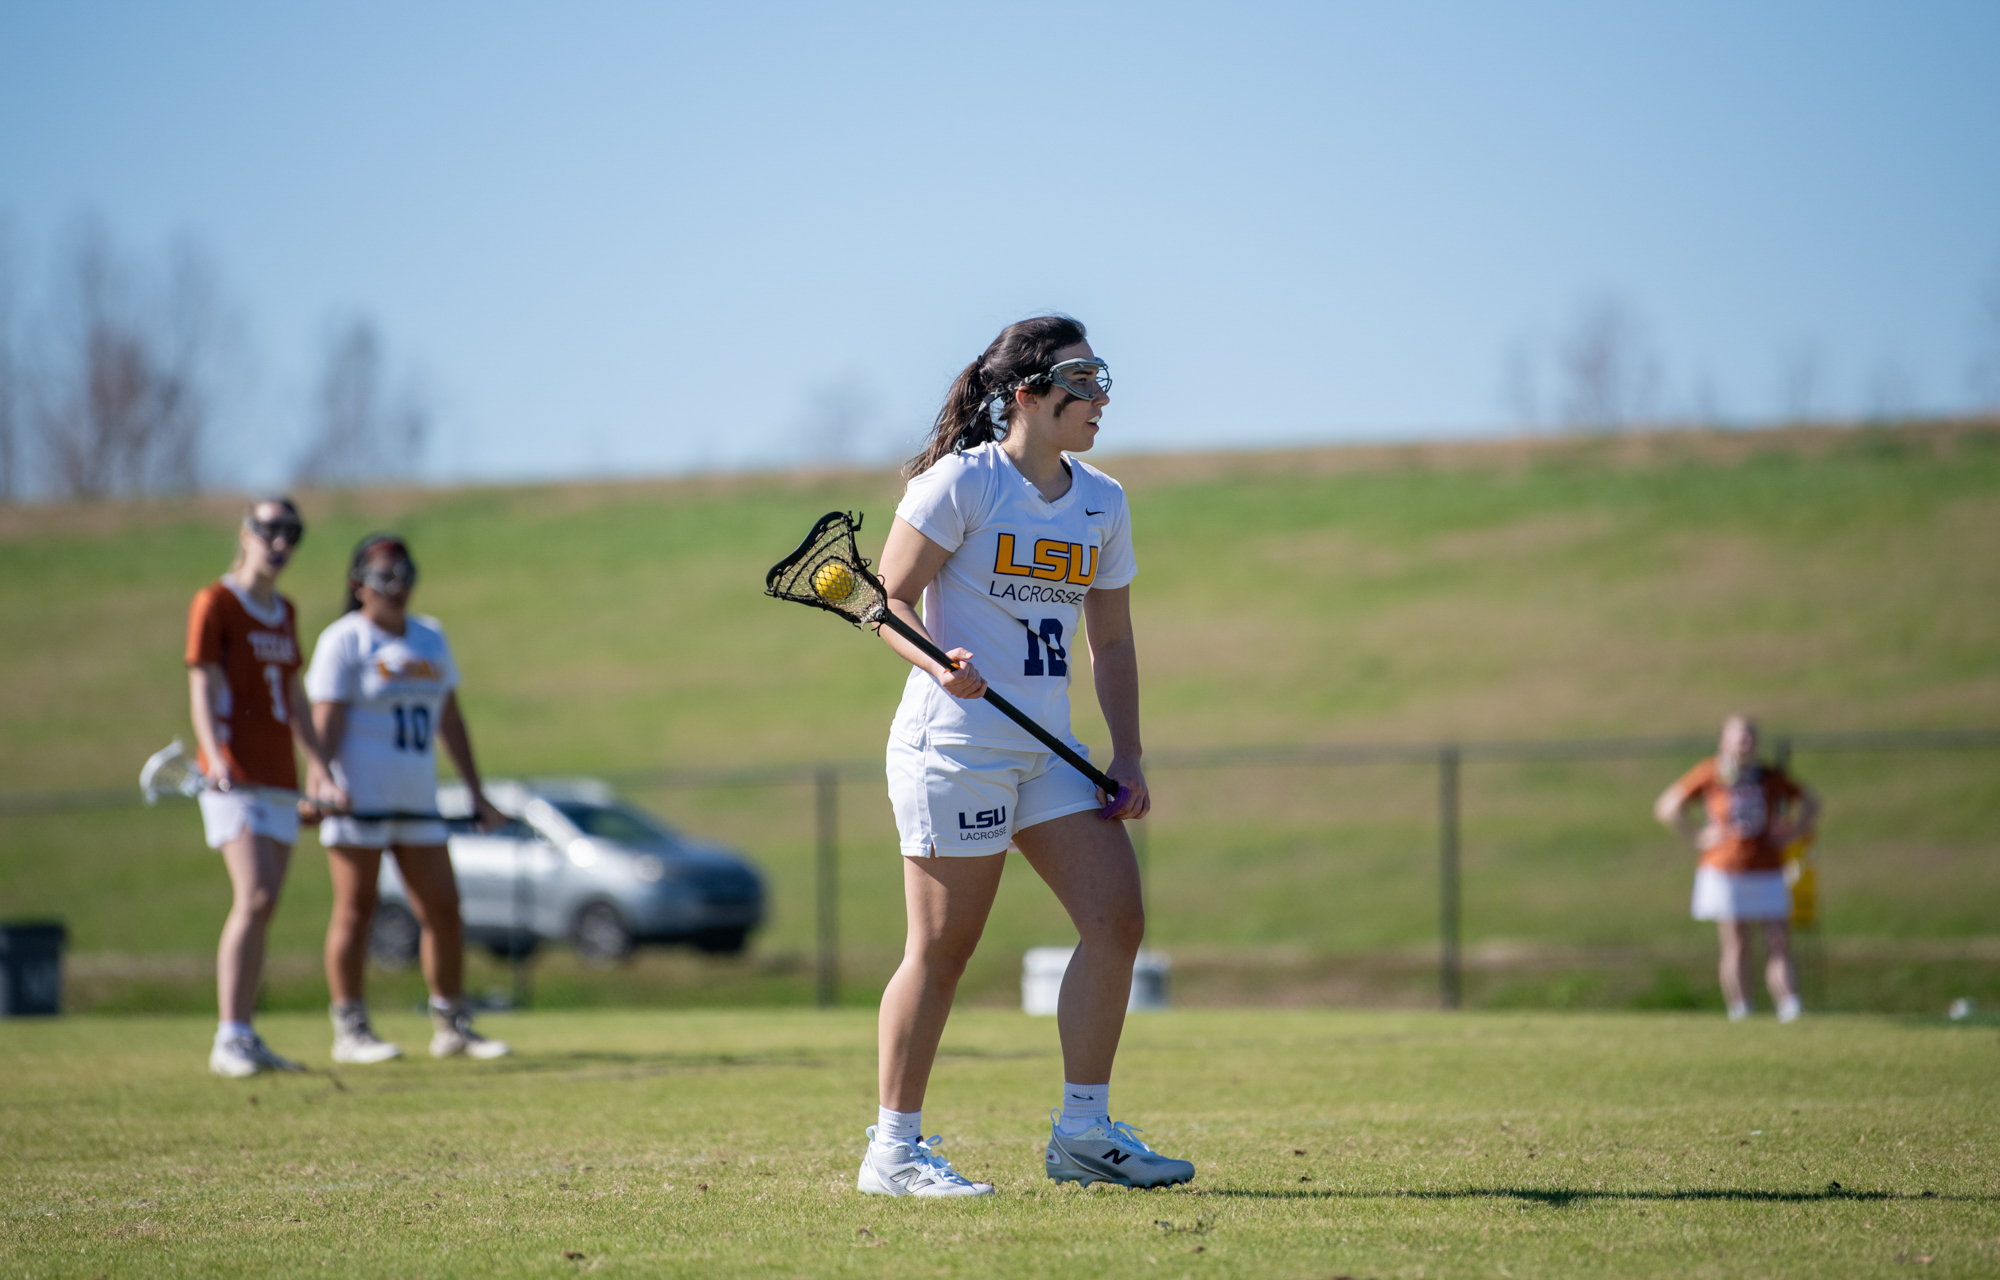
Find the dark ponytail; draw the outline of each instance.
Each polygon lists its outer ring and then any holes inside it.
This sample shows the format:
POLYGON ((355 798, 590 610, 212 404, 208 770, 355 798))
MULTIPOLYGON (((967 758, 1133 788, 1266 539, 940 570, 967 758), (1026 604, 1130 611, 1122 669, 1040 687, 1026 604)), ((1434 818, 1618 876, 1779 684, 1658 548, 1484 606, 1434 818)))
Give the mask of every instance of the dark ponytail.
POLYGON ((1057 314, 1023 320, 1004 329, 981 356, 960 372, 947 393, 925 448, 906 463, 902 471, 907 480, 923 473, 948 454, 991 441, 998 435, 989 408, 996 397, 1004 397, 1004 414, 1010 420, 1017 410, 1012 393, 1024 382, 1053 367, 1056 352, 1086 341, 1086 326, 1071 317, 1057 314))

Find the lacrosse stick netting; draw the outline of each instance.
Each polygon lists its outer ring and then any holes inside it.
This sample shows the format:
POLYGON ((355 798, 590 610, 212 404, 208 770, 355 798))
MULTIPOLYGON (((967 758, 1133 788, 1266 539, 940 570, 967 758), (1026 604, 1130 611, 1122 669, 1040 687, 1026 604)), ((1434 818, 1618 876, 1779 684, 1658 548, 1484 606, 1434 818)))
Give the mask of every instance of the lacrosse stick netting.
POLYGON ((148 806, 155 805, 160 796, 170 794, 193 798, 205 788, 205 780, 187 754, 180 739, 176 738, 169 746, 155 753, 146 762, 139 779, 145 801, 148 806))
POLYGON ((768 571, 766 582, 766 594, 829 611, 866 630, 879 627, 886 611, 886 598, 878 580, 869 571, 869 561, 859 553, 855 535, 863 521, 850 513, 831 512, 820 518, 797 549, 768 571))

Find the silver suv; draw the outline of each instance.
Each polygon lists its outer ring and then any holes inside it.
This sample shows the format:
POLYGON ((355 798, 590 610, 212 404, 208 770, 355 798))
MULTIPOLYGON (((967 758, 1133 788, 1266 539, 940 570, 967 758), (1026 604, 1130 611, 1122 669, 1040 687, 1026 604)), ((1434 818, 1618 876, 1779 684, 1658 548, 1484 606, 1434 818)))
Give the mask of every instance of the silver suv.
MULTIPOLYGON (((615 963, 641 942, 685 943, 710 954, 742 952, 750 932, 762 924, 766 905, 762 878, 740 853, 686 838, 647 813, 618 801, 609 786, 594 779, 526 782, 491 781, 485 795, 508 820, 494 831, 480 832, 471 823, 469 801, 462 784, 439 787, 439 810, 450 828, 449 850, 458 885, 467 940, 502 956, 529 954, 545 941, 567 937, 581 958, 596 964, 615 963)), ((405 966, 418 954, 419 928, 392 858, 384 858, 379 882, 380 902, 372 927, 371 954, 389 968, 405 966)))

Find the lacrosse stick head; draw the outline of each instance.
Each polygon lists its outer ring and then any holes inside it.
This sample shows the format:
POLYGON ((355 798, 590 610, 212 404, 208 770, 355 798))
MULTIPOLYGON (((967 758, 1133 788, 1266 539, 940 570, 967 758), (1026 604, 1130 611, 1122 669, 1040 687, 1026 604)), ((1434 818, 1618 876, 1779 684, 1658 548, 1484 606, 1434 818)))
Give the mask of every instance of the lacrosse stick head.
POLYGON ((176 738, 173 742, 150 757, 142 770, 139 781, 146 804, 152 806, 163 795, 196 796, 203 788, 204 780, 193 759, 188 756, 180 739, 176 738))
POLYGON ((797 549, 768 571, 766 582, 766 594, 835 613, 861 629, 878 628, 887 603, 879 581, 869 571, 869 561, 860 555, 855 537, 863 518, 849 513, 831 512, 820 518, 797 549))

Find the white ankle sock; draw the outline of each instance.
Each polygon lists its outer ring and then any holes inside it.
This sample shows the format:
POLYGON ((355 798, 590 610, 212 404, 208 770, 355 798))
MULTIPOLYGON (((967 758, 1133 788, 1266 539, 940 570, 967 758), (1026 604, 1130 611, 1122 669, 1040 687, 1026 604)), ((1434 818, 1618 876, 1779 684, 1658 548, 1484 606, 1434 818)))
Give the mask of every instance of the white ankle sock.
POLYGON ((249 1023, 224 1020, 219 1023, 216 1040, 220 1042, 238 1038, 246 1038, 255 1034, 252 1027, 249 1023))
POLYGON ((885 1106, 878 1106, 878 1118, 875 1142, 884 1146, 900 1144, 912 1145, 921 1140, 921 1109, 906 1113, 893 1110, 885 1106))
POLYGON ((1776 1016, 1780 1022, 1790 1022, 1796 1020, 1802 1013, 1801 1002, 1797 995, 1784 997, 1777 1005, 1776 1016))
POLYGON ((1728 1016, 1731 1021, 1745 1020, 1752 1014, 1752 1006, 1747 1002, 1729 1005, 1728 1016))
POLYGON ((1078 1084, 1065 1082, 1063 1089, 1062 1112, 1057 1126, 1066 1136, 1080 1133, 1097 1123, 1108 1123, 1108 1083, 1096 1084, 1078 1084))

